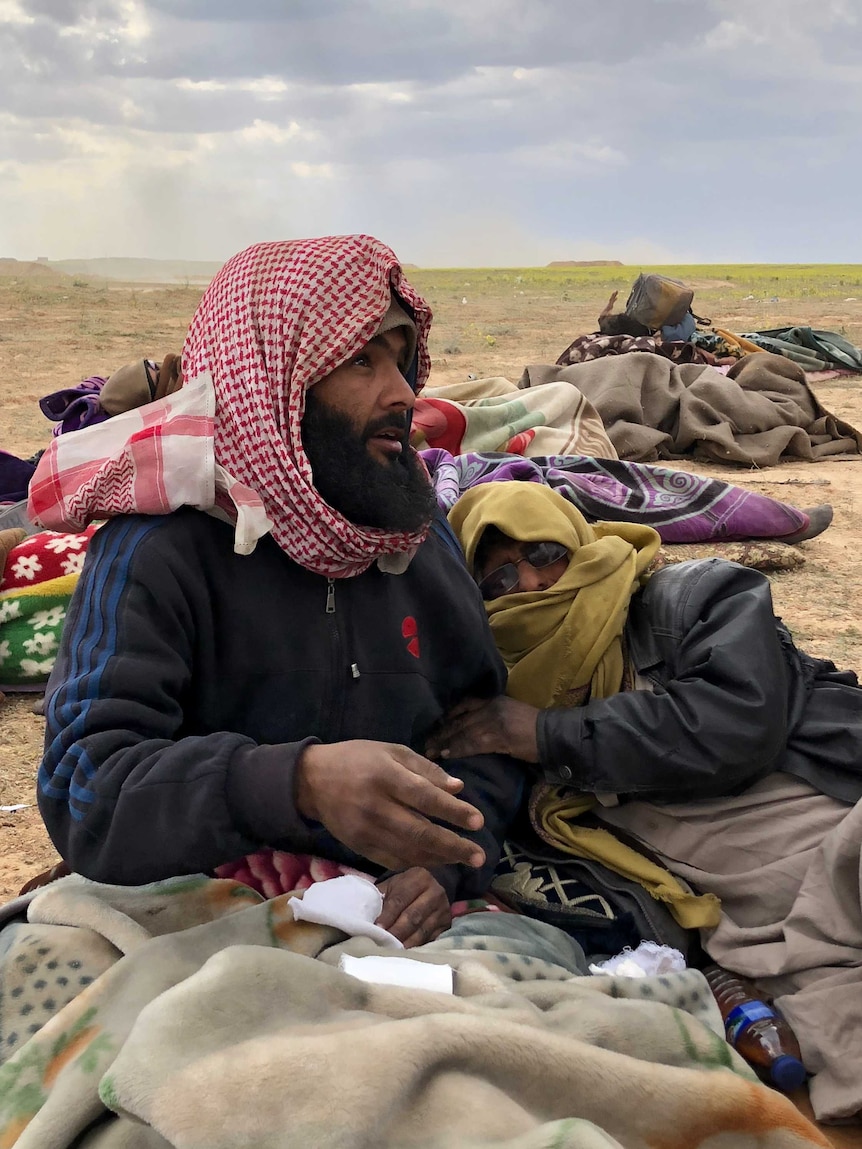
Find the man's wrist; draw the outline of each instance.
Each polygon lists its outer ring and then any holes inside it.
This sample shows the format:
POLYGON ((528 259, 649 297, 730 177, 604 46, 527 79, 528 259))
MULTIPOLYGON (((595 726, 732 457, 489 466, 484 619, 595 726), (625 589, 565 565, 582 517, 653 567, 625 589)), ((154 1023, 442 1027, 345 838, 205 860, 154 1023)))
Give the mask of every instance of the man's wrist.
POLYGON ((248 745, 239 748, 229 762, 226 780, 226 798, 234 823, 238 830, 254 844, 269 844, 285 840, 295 841, 297 852, 313 852, 307 831, 315 829, 315 824, 302 817, 298 810, 296 792, 296 776, 299 757, 316 740, 306 739, 296 743, 248 745))
POLYGON ((577 784, 572 763, 577 760, 571 747, 564 742, 562 746, 558 745, 559 739, 555 738, 556 728, 560 712, 552 709, 543 709, 537 715, 536 734, 538 760, 535 764, 542 779, 547 783, 572 786, 577 784))
POLYGON ((316 752, 321 749, 321 744, 315 743, 305 747, 297 761, 295 769, 295 803, 297 811, 306 821, 320 822, 320 814, 317 804, 313 781, 316 752))
POLYGON ((435 867, 430 869, 431 876, 442 886, 450 904, 458 900, 458 890, 459 884, 466 871, 466 867, 455 864, 446 866, 435 867))

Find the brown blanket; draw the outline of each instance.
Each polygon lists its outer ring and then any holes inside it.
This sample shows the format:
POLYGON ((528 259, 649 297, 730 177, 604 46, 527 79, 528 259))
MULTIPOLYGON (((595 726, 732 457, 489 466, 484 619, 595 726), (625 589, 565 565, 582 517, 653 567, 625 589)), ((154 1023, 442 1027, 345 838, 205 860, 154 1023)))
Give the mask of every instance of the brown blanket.
POLYGON ((704 948, 721 965, 755 979, 765 992, 772 995, 796 1031, 807 1068, 812 1073, 811 1100, 818 1120, 837 1121, 862 1118, 862 814, 862 802, 852 808, 816 792, 803 781, 776 772, 735 797, 663 806, 637 801, 598 812, 601 818, 656 853, 670 870, 700 890, 716 894, 722 901, 722 919, 714 931, 703 933, 704 948))
POLYGON ((725 375, 711 367, 694 364, 676 365, 661 356, 642 353, 606 358, 567 367, 543 365, 527 366, 518 385, 524 389, 563 379, 577 387, 598 412, 621 459, 643 462, 689 455, 717 462, 763 467, 774 465, 781 459, 795 458, 812 461, 836 454, 862 452, 862 434, 824 409, 808 386, 802 367, 780 356, 762 353, 745 356, 725 375))

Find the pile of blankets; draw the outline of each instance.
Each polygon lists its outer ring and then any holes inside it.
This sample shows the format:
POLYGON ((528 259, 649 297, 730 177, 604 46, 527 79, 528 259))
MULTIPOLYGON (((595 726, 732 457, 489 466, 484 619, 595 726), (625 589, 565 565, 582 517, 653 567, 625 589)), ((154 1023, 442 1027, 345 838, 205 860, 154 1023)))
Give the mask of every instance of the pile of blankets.
MULTIPOLYGON (((747 354, 726 369, 699 363, 675 363, 668 357, 635 348, 620 349, 567 365, 527 365, 517 386, 504 378, 490 377, 427 390, 417 399, 410 438, 415 448, 444 450, 452 455, 499 453, 529 457, 558 458, 569 456, 648 463, 657 460, 690 457, 735 465, 766 467, 791 458, 813 461, 838 454, 860 454, 862 433, 825 409, 811 390, 802 367, 787 358, 763 352, 747 354)), ((626 337, 600 337, 605 341, 639 342, 626 337)))
POLYGON ((831 371, 854 373, 862 372, 862 351, 834 332, 814 329, 809 326, 794 326, 733 335, 719 328, 714 331, 697 331, 690 342, 698 349, 722 353, 726 347, 732 354, 737 344, 743 351, 760 350, 781 355, 800 365, 808 373, 831 371))
POLYGON ((522 390, 565 381, 577 389, 596 410, 619 458, 644 462, 690 456, 715 462, 764 467, 792 458, 813 461, 838 454, 858 454, 862 448, 862 434, 826 410, 809 388, 803 368, 786 358, 762 352, 744 356, 725 374, 713 367, 699 364, 675 364, 661 356, 641 353, 612 356, 570 366, 527 366, 519 385, 522 390))
POLYGON ((740 334, 732 333, 720 327, 697 328, 687 340, 665 339, 659 334, 628 335, 624 334, 592 333, 576 337, 560 355, 556 362, 558 366, 568 366, 601 358, 636 352, 658 354, 677 363, 699 363, 713 365, 731 365, 743 356, 757 352, 768 352, 782 356, 800 365, 808 375, 818 378, 862 372, 862 351, 834 332, 813 329, 806 325, 740 334))
POLYGON ((287 894, 269 901, 235 881, 189 877, 138 888, 103 886, 72 876, 9 905, 0 958, 0 1143, 3 1149, 179 1149, 425 1147, 499 1145, 516 1149, 662 1146, 695 1149, 727 1144, 776 1149, 829 1147, 822 1135, 781 1095, 764 1087, 722 1038, 720 1017, 702 974, 693 970, 643 979, 588 975, 581 948, 558 929, 511 914, 477 914, 462 919, 436 941, 408 952, 384 950, 368 938, 348 938, 331 927, 294 920, 287 894), (455 994, 363 982, 338 969, 339 957, 383 954, 452 966, 455 994))

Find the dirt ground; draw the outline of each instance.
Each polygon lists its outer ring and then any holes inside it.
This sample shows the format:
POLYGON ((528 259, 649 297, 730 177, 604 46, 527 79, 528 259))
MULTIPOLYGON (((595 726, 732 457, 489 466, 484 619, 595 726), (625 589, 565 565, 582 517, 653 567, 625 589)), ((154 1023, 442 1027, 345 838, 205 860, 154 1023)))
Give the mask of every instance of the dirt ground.
MULTIPOLYGON (((19 268, 19 273, 0 277, 0 446, 24 458, 45 446, 51 429, 38 408, 39 397, 91 375, 106 375, 123 363, 181 348, 183 336, 202 289, 85 282, 39 269, 19 268)), ((434 385, 496 374, 517 380, 526 363, 552 363, 575 336, 595 329, 597 315, 608 296, 607 284, 588 285, 581 290, 558 291, 546 279, 476 272, 410 272, 410 279, 427 295, 436 313, 431 345, 434 385)), ((862 503, 862 458, 813 464, 793 463, 762 471, 685 463, 685 469, 721 477, 802 507, 829 501, 835 509, 835 523, 825 534, 801 547, 807 561, 801 568, 772 576, 777 608, 802 645, 862 674, 862 571, 858 559, 862 535, 858 527, 862 503)), ((32 708, 39 695, 16 694, 0 703, 0 805, 27 804, 18 812, 0 812, 0 903, 17 892, 23 882, 57 860, 35 806, 35 780, 45 725, 32 708)), ((744 280, 699 278, 695 308, 734 332, 798 323, 839 331, 857 345, 862 344, 862 300, 812 296, 790 302, 750 299, 744 280)), ((862 380, 846 378, 815 387, 821 402, 836 414, 862 428, 862 380)), ((861 1146, 859 1134, 828 1130, 835 1145, 861 1146)), ((636 273, 630 269, 615 269, 630 282, 636 273)), ((795 1101, 806 1111, 805 1093, 795 1101)))

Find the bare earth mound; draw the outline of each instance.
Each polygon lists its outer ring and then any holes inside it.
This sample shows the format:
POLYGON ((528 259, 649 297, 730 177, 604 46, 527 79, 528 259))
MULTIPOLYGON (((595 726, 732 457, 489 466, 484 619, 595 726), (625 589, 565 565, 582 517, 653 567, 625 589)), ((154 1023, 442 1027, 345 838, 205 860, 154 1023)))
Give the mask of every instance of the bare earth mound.
POLYGON ((0 258, 0 277, 9 277, 22 278, 37 277, 43 279, 54 279, 65 278, 64 273, 54 270, 46 263, 30 261, 23 261, 7 258, 0 258))

